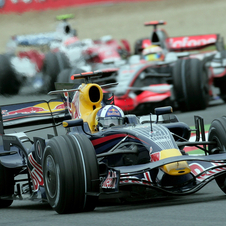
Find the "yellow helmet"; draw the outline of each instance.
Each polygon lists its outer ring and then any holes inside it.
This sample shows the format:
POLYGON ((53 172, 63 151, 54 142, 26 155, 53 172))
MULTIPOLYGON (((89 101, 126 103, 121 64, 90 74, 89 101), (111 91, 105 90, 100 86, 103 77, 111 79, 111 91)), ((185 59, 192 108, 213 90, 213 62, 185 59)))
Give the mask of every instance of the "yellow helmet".
POLYGON ((163 49, 159 46, 155 45, 151 45, 147 47, 142 51, 142 55, 145 60, 150 61, 160 61, 164 60, 165 55, 164 57, 163 49))

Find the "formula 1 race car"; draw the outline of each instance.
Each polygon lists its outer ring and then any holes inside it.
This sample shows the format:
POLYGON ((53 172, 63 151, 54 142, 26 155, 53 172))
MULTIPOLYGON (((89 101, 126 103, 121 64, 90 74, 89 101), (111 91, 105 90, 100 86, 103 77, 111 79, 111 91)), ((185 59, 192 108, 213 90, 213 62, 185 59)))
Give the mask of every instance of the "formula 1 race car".
POLYGON ((112 70, 113 72, 93 80, 99 84, 103 84, 106 82, 117 82, 119 86, 104 90, 107 92, 113 92, 114 94, 115 105, 119 106, 125 112, 138 115, 147 114, 156 107, 171 105, 176 109, 181 111, 204 110, 208 105, 210 98, 213 98, 211 86, 209 86, 209 81, 204 67, 203 69, 203 62, 196 58, 178 59, 175 53, 170 53, 165 56, 164 61, 146 61, 145 59, 141 59, 139 55, 135 55, 130 57, 126 64, 118 66, 116 71, 112 70), (175 56, 172 60, 172 54, 175 56))
POLYGON ((55 32, 51 32, 38 34, 22 35, 12 36, 7 45, 7 52, 0 55, 0 94, 7 95, 13 95, 17 94, 23 86, 30 86, 37 92, 41 92, 46 93, 54 89, 54 82, 64 79, 59 73, 76 65, 79 70, 75 70, 78 74, 81 70, 86 71, 93 70, 97 65, 109 60, 118 60, 130 54, 130 47, 128 42, 123 39, 120 44, 109 35, 104 36, 97 40, 87 39, 79 40, 76 30, 71 27, 67 20, 74 17, 71 14, 58 16, 57 19, 62 21, 58 25, 55 32))
MULTIPOLYGON (((139 118, 135 115, 124 115, 121 109, 109 102, 109 98, 105 98, 100 85, 93 83, 83 83, 78 88, 67 89, 71 84, 58 84, 58 88, 65 85, 64 89, 50 92, 50 94, 57 94, 62 93, 63 102, 56 99, 48 102, 43 101, 1 106, 0 129, 1 140, 0 147, 0 208, 9 207, 15 199, 21 200, 26 199, 47 201, 57 213, 66 213, 88 211, 92 211, 101 199, 117 198, 129 201, 131 197, 140 199, 149 199, 156 190, 167 194, 180 195, 191 194, 199 190, 210 181, 215 179, 219 187, 226 193, 225 185, 226 171, 225 135, 226 127, 226 117, 214 119, 210 127, 208 141, 205 140, 203 119, 199 116, 195 116, 196 128, 196 141, 189 142, 191 131, 187 124, 180 122, 176 116, 172 114, 172 107, 155 108, 155 115, 148 115, 139 118), (48 134, 46 138, 35 136, 30 138, 27 133, 37 130, 37 125, 42 125, 43 132, 48 123, 53 123, 54 135, 48 134), (196 146, 205 153, 201 156, 190 156, 185 154, 183 150, 185 146, 196 146), (66 134, 58 135, 56 131, 57 124, 66 128, 66 134), (31 125, 36 127, 25 132, 20 128, 31 125), (5 133, 10 127, 14 133, 5 133), (20 131, 14 132, 16 128, 20 131)), ((74 78, 89 80, 101 74, 103 72, 94 72, 74 76, 74 78)), ((109 84, 104 86, 112 86, 116 84, 109 84)))
MULTIPOLYGON (((135 55, 142 55, 147 47, 153 45, 161 47, 166 57, 168 54, 177 56, 178 60, 175 57, 177 75, 174 80, 175 96, 179 103, 180 107, 189 109, 189 104, 190 100, 185 99, 190 96, 189 90, 197 89, 196 84, 199 80, 196 76, 203 77, 203 73, 206 73, 204 80, 208 79, 208 87, 216 86, 220 91, 219 94, 222 99, 226 102, 226 92, 224 88, 226 81, 226 52, 223 39, 219 34, 214 34, 198 35, 175 37, 169 37, 166 31, 157 27, 160 25, 165 25, 166 21, 153 21, 145 23, 145 26, 153 26, 154 28, 149 38, 143 38, 136 41, 135 46, 135 55), (199 59, 201 62, 197 63, 199 59)), ((208 89, 207 84, 203 83, 202 84, 204 92, 209 92, 210 96, 212 95, 212 91, 208 89)))
POLYGON ((48 90, 55 87, 50 85, 55 82, 56 75, 62 70, 70 66, 69 62, 65 54, 51 47, 56 41, 59 46, 61 42, 70 38, 76 37, 77 31, 71 27, 67 20, 73 18, 73 14, 69 14, 65 15, 57 16, 57 20, 61 20, 54 32, 42 33, 38 34, 18 35, 12 36, 9 40, 6 47, 6 53, 0 55, 0 94, 7 95, 14 95, 18 93, 22 87, 28 85, 39 91, 42 85, 46 88, 45 92, 50 91, 48 90))

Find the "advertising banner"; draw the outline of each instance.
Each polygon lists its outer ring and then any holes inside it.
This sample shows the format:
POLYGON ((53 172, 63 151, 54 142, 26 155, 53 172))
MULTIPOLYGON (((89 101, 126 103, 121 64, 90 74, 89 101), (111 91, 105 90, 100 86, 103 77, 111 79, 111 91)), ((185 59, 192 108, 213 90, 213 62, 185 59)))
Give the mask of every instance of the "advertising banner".
POLYGON ((22 13, 33 10, 39 11, 40 10, 57 9, 62 8, 66 8, 72 6, 78 6, 96 4, 107 4, 121 2, 129 2, 138 1, 136 0, 0 0, 0 13, 22 13))

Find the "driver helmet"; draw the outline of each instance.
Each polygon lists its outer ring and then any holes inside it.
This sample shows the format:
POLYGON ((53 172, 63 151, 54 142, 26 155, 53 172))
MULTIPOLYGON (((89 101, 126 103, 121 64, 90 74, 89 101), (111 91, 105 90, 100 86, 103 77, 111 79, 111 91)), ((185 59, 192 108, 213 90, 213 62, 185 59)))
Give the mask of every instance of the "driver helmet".
POLYGON ((165 56, 164 55, 163 49, 159 46, 155 45, 153 45, 146 47, 142 52, 142 54, 143 58, 147 61, 163 61, 165 56))
POLYGON ((97 114, 97 118, 99 129, 100 130, 104 128, 109 128, 107 127, 122 125, 124 122, 124 112, 118 107, 114 105, 107 105, 105 106, 99 110, 97 114))

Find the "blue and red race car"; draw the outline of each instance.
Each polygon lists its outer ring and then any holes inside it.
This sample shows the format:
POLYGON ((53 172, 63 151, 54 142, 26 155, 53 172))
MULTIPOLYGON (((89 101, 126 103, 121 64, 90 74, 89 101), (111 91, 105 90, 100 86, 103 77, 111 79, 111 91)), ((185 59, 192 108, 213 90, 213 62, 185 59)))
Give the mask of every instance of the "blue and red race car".
POLYGON ((226 193, 225 185, 226 173, 226 145, 225 141, 226 121, 225 117, 215 119, 210 126, 208 142, 205 138, 203 120, 200 116, 195 116, 197 141, 189 142, 191 130, 187 124, 180 122, 176 116, 172 114, 172 107, 155 108, 155 115, 140 117, 125 113, 118 107, 105 101, 103 89, 117 84, 109 84, 102 87, 98 84, 89 82, 90 78, 100 76, 101 72, 75 75, 75 79, 84 79, 89 81, 76 88, 69 89, 65 87, 61 90, 53 91, 49 94, 62 94, 63 102, 58 100, 46 101, 40 101, 1 106, 0 119, 0 208, 5 208, 11 205, 13 201, 26 199, 44 201, 48 202, 57 213, 71 213, 94 210, 100 199, 119 198, 123 200, 130 200, 130 198, 147 199, 158 191, 176 195, 192 194, 200 189, 209 182, 215 179, 219 187, 226 193), (203 156, 190 156, 185 154, 184 146, 196 146, 203 151, 203 156), (32 135, 37 129, 38 124, 44 132, 42 137, 32 135), (60 125, 66 129, 64 135, 58 135, 56 129, 60 125), (48 122, 53 129, 53 134, 44 134, 48 122), (22 129, 24 125, 34 127, 23 131, 22 129), (13 129, 13 133, 7 133, 9 128, 13 129))

